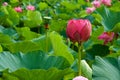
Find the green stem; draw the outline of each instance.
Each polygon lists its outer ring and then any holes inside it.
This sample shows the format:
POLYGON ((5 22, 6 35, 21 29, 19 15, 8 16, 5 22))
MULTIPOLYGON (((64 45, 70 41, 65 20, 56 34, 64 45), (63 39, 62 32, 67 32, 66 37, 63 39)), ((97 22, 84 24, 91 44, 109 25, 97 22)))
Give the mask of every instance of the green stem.
POLYGON ((80 43, 78 45, 78 76, 81 75, 81 58, 82 50, 81 52, 82 48, 81 50, 82 47, 80 43))
POLYGON ((73 51, 74 49, 74 44, 73 42, 71 49, 72 48, 73 51))
POLYGON ((48 30, 46 28, 46 54, 48 51, 48 43, 47 36, 47 32, 48 30))
POLYGON ((38 32, 40 35, 40 26, 38 26, 38 32))

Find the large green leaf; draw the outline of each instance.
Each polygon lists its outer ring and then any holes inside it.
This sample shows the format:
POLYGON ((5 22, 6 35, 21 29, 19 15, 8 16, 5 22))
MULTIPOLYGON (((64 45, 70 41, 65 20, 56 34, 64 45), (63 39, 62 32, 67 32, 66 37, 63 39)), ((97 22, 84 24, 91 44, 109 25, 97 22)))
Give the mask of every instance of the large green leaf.
MULTIPOLYGON (((54 31, 61 31, 66 27, 65 24, 66 26, 66 21, 64 20, 51 20, 50 29, 54 31), (58 26, 58 24, 59 24, 59 25, 58 26)), ((62 14, 62 16, 63 16, 63 15, 62 14)))
POLYGON ((61 36, 55 32, 52 32, 50 35, 50 37, 54 51, 54 55, 61 56, 62 56, 68 60, 70 64, 72 64, 74 60, 73 56, 69 50, 69 47, 68 49, 67 45, 64 44, 64 41, 63 41, 61 36))
POLYGON ((4 51, 3 50, 2 46, 0 44, 0 52, 4 51))
POLYGON ((69 67, 70 67, 70 65, 68 61, 64 58, 59 56, 49 56, 40 51, 34 51, 36 52, 31 52, 26 54, 20 53, 12 54, 9 52, 2 52, 0 55, 0 71, 3 71, 3 74, 1 78, 0 79, 0 80, 4 79, 2 80, 61 80, 64 76, 73 72, 69 67), (7 72, 3 70, 5 70, 8 69, 9 71, 7 72))
POLYGON ((110 50, 114 51, 119 53, 120 51, 120 38, 116 39, 118 40, 115 40, 112 46, 110 46, 110 50))
MULTIPOLYGON (((6 36, 2 34, 0 34, 0 36, 2 36, 4 37, 0 39, 0 41, 3 45, 4 42, 4 45, 3 46, 13 53, 18 52, 20 51, 25 53, 28 52, 32 51, 39 50, 45 51, 46 50, 46 37, 44 35, 37 38, 34 38, 31 40, 18 41, 12 42, 10 37, 6 35, 6 36)), ((47 37, 47 38, 49 41, 48 40, 48 45, 47 46, 49 52, 51 49, 51 43, 49 37, 47 37)), ((34 36, 29 37, 25 36, 27 37, 23 36, 27 39, 28 39, 32 37, 36 37, 34 36)), ((38 35, 36 34, 35 34, 36 36, 38 35)))
POLYGON ((0 33, 0 38, 1 36, 0 40, 0 44, 5 44, 12 43, 12 38, 11 40, 10 36, 0 33))
POLYGON ((80 5, 75 3, 75 1, 62 1, 61 4, 63 6, 68 10, 72 11, 78 8, 80 8, 80 5))
POLYGON ((17 32, 12 28, 6 28, 0 25, 0 32, 4 34, 8 34, 7 35, 11 36, 17 32))
POLYGON ((9 73, 5 71, 4 74, 2 71, 1 74, 0 80, 20 80, 18 78, 12 75, 8 74, 9 73))
POLYGON ((19 0, 10 0, 11 3, 15 3, 19 2, 19 0))
POLYGON ((21 69, 20 69, 14 72, 10 73, 5 73, 7 72, 3 73, 3 75, 0 79, 1 80, 1 79, 6 80, 62 80, 65 75, 72 73, 72 70, 68 68, 63 70, 59 70, 55 68, 51 68, 47 70, 41 69, 28 70, 28 69, 23 68, 21 69))
MULTIPOLYGON (((30 31, 29 27, 17 28, 16 27, 17 33, 14 29, 10 28, 5 28, 1 26, 0 27, 0 37, 3 37, 1 38, 0 39, 0 43, 4 45, 3 46, 9 50, 10 51, 14 53, 17 52, 21 51, 22 52, 27 52, 31 51, 40 50, 45 51, 46 47, 46 38, 43 34, 43 36, 39 36, 41 35, 34 32, 30 31), (20 41, 16 41, 13 39, 19 40, 17 39, 21 39, 23 41, 18 40, 20 41)), ((48 43, 47 48, 48 46, 48 51, 52 50, 51 49, 51 43, 49 39, 49 35, 47 38, 48 39, 48 43)))
POLYGON ((4 11, 5 16, 3 16, 7 18, 5 18, 5 22, 2 24, 9 26, 14 26, 18 24, 19 24, 19 16, 17 12, 10 6, 6 7, 3 6, 2 9, 3 13, 4 11))
POLYGON ((113 7, 110 7, 110 9, 116 11, 120 11, 119 8, 120 10, 120 4, 119 6, 120 2, 118 1, 111 6, 113 7))
POLYGON ((24 41, 22 41, 9 43, 4 45, 3 46, 9 50, 9 51, 13 53, 18 52, 20 51, 25 53, 28 52, 38 50, 40 50, 41 46, 40 46, 36 43, 32 41, 28 40, 24 41))
POLYGON ((9 52, 2 52, 0 55, 0 71, 3 71, 5 69, 9 69, 10 72, 16 71, 16 70, 21 68, 34 69, 48 69, 52 67, 55 67, 59 69, 64 69, 69 67, 70 65, 69 63, 65 58, 57 56, 49 56, 40 51, 33 51, 35 52, 30 52, 26 54, 20 53, 12 54, 9 52))
MULTIPOLYGON (((80 69, 81 67, 81 72, 82 76, 83 76, 89 79, 90 80, 92 80, 92 69, 91 68, 86 61, 87 60, 81 60, 81 65, 80 69)), ((78 76, 78 60, 75 60, 71 67, 76 73, 75 75, 78 76)), ((72 76, 72 75, 71 74, 71 76, 72 76)), ((68 80, 68 79, 67 78, 67 80, 68 80)))
POLYGON ((103 41, 98 39, 98 36, 102 35, 100 34, 103 33, 104 29, 101 25, 100 27, 96 28, 94 28, 94 30, 92 32, 91 38, 90 38, 93 42, 95 44, 103 44, 103 41))
POLYGON ((109 47, 105 45, 97 44, 96 44, 91 47, 93 48, 91 48, 87 50, 86 49, 87 57, 86 58, 90 60, 95 58, 96 54, 98 56, 103 56, 101 57, 108 55, 110 52, 109 47))
POLYGON ((6 28, 2 26, 0 26, 0 35, 1 39, 0 37, 0 43, 3 44, 9 44, 13 42, 15 41, 12 39, 17 39, 18 37, 17 33, 16 32, 13 28, 6 28))
POLYGON ((115 26, 116 24, 120 22, 120 17, 119 19, 120 15, 120 11, 118 12, 111 10, 109 10, 109 9, 105 7, 100 7, 102 8, 98 8, 97 11, 101 16, 102 18, 102 25, 103 25, 105 30, 107 31, 111 31, 115 26))
POLYGON ((99 57, 96 57, 95 62, 92 67, 93 69, 93 80, 120 80, 120 56, 118 59, 114 58, 107 58, 103 59, 99 57))
POLYGON ((41 35, 34 32, 30 31, 30 28, 28 27, 23 27, 21 28, 16 28, 17 32, 18 32, 19 36, 25 40, 30 40, 34 38, 36 38, 40 36, 41 35))
POLYGON ((85 60, 81 60, 81 64, 82 74, 83 75, 90 80, 92 80, 92 70, 85 60))
POLYGON ((38 5, 40 10, 44 10, 44 9, 48 8, 48 4, 44 2, 40 2, 39 5, 38 5))
POLYGON ((41 36, 37 38, 32 39, 32 41, 36 43, 39 47, 39 49, 43 51, 48 52, 52 50, 52 46, 51 41, 49 35, 47 35, 47 39, 45 35, 44 35, 42 36, 41 36))
POLYGON ((26 17, 24 21, 24 26, 26 26, 31 28, 35 27, 40 26, 41 22, 42 22, 42 18, 40 12, 38 11, 28 11, 26 17))

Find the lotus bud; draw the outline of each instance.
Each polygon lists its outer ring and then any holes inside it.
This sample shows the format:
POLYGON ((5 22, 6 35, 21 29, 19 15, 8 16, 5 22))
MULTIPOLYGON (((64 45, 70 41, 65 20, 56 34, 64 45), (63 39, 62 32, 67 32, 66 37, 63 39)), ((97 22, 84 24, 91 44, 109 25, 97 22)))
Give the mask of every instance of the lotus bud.
POLYGON ((5 2, 1 5, 6 6, 9 4, 6 2, 5 2))
POLYGON ((76 42, 80 43, 88 40, 90 36, 92 29, 90 21, 86 19, 80 19, 76 20, 72 19, 74 20, 69 20, 67 26, 66 33, 68 37, 69 37, 72 42, 76 42))

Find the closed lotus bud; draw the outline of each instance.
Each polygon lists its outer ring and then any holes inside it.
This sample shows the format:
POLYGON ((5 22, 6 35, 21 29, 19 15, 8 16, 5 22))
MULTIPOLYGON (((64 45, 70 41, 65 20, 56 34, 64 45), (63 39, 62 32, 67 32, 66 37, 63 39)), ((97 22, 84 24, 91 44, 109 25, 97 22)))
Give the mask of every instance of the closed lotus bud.
POLYGON ((6 6, 9 4, 6 2, 5 2, 1 5, 6 6))
POLYGON ((80 19, 76 20, 72 19, 74 20, 69 20, 68 23, 66 31, 67 35, 70 39, 72 42, 76 42, 80 43, 88 40, 90 36, 92 29, 90 21, 86 19, 80 19))
POLYGON ((72 79, 74 80, 88 80, 88 79, 82 76, 78 76, 74 78, 72 79))
POLYGON ((101 0, 101 3, 107 6, 111 6, 111 0, 101 0))

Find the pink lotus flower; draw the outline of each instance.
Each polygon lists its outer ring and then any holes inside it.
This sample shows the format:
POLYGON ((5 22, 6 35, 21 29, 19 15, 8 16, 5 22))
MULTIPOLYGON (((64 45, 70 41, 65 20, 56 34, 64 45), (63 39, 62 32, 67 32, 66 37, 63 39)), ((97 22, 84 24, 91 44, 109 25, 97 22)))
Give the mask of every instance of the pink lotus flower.
POLYGON ((111 0, 101 0, 101 3, 107 6, 111 6, 111 0))
POLYGON ((31 5, 28 5, 26 9, 28 10, 32 10, 31 11, 35 10, 35 7, 31 5))
POLYGON ((98 0, 94 0, 92 3, 94 7, 99 8, 101 6, 101 2, 98 0))
POLYGON ((113 40, 115 34, 113 33, 115 32, 105 32, 101 34, 98 38, 98 39, 103 40, 104 40, 104 45, 113 40))
POLYGON ((82 76, 78 76, 73 79, 74 80, 88 80, 88 79, 82 76))
POLYGON ((93 12, 96 8, 94 7, 89 7, 87 8, 86 9, 86 13, 89 14, 93 12))
POLYGON ((69 20, 67 26, 66 33, 68 37, 69 37, 71 41, 80 43, 88 40, 90 36, 92 29, 90 21, 85 19, 80 19, 78 20, 69 20))
POLYGON ((20 7, 16 7, 13 9, 17 12, 22 12, 22 8, 20 7))
POLYGON ((6 2, 5 2, 1 5, 6 6, 9 4, 6 2))

